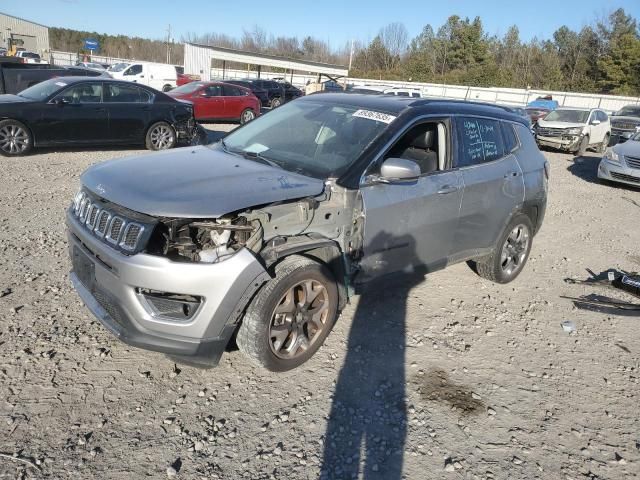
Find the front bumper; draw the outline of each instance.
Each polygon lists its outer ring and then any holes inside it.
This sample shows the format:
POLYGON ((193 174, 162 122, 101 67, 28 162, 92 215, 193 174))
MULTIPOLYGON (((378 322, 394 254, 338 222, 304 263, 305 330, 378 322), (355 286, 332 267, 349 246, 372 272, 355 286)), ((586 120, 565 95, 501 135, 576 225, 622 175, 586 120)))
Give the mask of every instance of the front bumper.
POLYGON ((601 159, 598 169, 598 178, 610 181, 617 182, 640 187, 640 170, 630 168, 624 164, 611 162, 604 158, 601 159))
POLYGON ((582 138, 582 135, 566 135, 555 137, 549 137, 541 136, 536 134, 535 138, 538 145, 559 149, 565 151, 572 151, 577 150, 578 147, 582 138))
POLYGON ((112 249, 83 227, 71 212, 67 211, 69 249, 73 264, 71 280, 86 306, 109 331, 125 343, 138 347, 168 354, 184 362, 202 366, 213 366, 217 364, 249 300, 268 277, 262 265, 249 250, 243 249, 227 260, 216 264, 174 262, 162 257, 141 253, 129 256, 112 249), (194 314, 187 319, 178 319, 160 314, 151 307, 144 294, 145 290, 197 297, 201 300, 194 314))

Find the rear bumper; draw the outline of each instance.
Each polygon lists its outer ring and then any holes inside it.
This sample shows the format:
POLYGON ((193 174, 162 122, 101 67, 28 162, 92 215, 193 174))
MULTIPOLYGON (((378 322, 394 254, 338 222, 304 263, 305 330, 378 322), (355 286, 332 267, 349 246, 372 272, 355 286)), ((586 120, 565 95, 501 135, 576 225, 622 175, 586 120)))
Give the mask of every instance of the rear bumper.
POLYGON ((598 169, 598 178, 606 180, 640 187, 640 170, 630 168, 625 165, 619 163, 609 162, 607 159, 603 158, 600 162, 598 169))
POLYGON ((169 354, 186 362, 203 366, 213 366, 217 364, 250 298, 268 277, 263 267, 248 250, 241 250, 229 259, 217 264, 187 263, 173 262, 165 258, 141 253, 129 256, 122 254, 104 243, 78 222, 77 218, 68 211, 67 218, 69 249, 73 265, 71 280, 83 302, 108 331, 124 342, 137 347, 169 354), (146 291, 161 292, 198 298, 199 302, 191 314, 183 317, 157 310, 146 291))

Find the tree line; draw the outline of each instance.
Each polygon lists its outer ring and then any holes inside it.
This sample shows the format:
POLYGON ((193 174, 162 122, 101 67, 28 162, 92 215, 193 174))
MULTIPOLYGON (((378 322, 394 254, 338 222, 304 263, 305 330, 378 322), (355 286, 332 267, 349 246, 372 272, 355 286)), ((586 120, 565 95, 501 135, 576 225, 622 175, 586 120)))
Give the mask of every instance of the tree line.
MULTIPOLYGON (((350 76, 354 77, 468 85, 472 86, 526 88, 640 96, 640 33, 636 19, 621 8, 577 31, 563 25, 548 39, 521 40, 517 26, 512 26, 501 36, 487 34, 479 17, 471 19, 453 15, 437 29, 428 24, 412 39, 403 23, 392 23, 382 28, 371 41, 356 41, 337 47, 311 36, 303 38, 273 35, 257 26, 243 32, 239 38, 217 33, 200 34, 188 33, 180 41, 224 47, 334 64, 351 65, 350 76)), ((80 51, 84 38, 93 37, 101 41, 101 55, 165 62, 168 43, 161 41, 50 28, 50 40, 53 50, 80 51)), ((172 63, 182 64, 183 48, 181 43, 172 44, 172 63)))

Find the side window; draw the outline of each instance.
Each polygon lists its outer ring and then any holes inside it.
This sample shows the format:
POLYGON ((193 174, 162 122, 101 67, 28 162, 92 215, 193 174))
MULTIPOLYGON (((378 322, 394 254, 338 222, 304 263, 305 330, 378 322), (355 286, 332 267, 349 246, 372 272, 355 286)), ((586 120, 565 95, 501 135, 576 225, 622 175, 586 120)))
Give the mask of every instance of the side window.
POLYGON ((411 160, 418 164, 422 175, 432 173, 441 169, 444 165, 445 142, 440 139, 441 132, 445 132, 444 128, 439 128, 439 123, 431 122, 433 123, 425 123, 414 126, 397 141, 386 154, 384 158, 401 158, 411 160))
POLYGON ((411 97, 416 98, 420 98, 420 94, 416 92, 412 92, 411 95, 411 97))
POLYGON ((142 65, 137 64, 131 66, 125 71, 123 75, 127 76, 130 75, 136 75, 142 73, 142 65))
POLYGON ((220 85, 214 85, 208 87, 204 89, 206 96, 213 97, 222 96, 222 89, 220 85))
POLYGON ((76 85, 63 91, 61 94, 56 97, 56 100, 63 100, 69 103, 75 104, 94 103, 100 103, 102 100, 102 83, 81 83, 83 84, 76 85))
POLYGON ((516 150, 519 146, 519 144, 513 128, 514 128, 512 124, 505 122, 501 122, 503 132, 504 140, 504 147, 505 153, 510 153, 516 150))
POLYGON ((601 111, 599 111, 598 114, 598 119, 602 122, 607 122, 608 120, 608 116, 605 112, 601 111))
POLYGON ((151 100, 151 94, 145 90, 132 86, 117 84, 107 84, 105 89, 104 102, 111 103, 149 103, 151 100))
POLYGON ((227 85, 223 85, 223 95, 226 96, 241 96, 242 94, 240 90, 238 88, 227 85))
POLYGON ((485 163, 501 158, 504 154, 504 145, 499 121, 490 119, 478 118, 465 117, 457 119, 457 125, 459 145, 459 154, 457 159, 456 166, 463 167, 485 163))

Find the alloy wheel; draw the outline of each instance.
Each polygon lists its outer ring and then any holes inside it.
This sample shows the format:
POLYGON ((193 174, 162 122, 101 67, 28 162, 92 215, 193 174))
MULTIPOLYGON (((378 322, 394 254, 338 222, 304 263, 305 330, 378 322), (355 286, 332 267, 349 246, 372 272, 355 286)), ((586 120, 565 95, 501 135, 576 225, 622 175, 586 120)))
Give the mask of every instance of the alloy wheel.
POLYGON ((25 151, 29 146, 29 137, 26 131, 21 127, 17 125, 6 125, 0 129, 0 148, 5 152, 11 154, 17 154, 25 151))
POLYGON ((517 224, 512 230, 508 236, 502 248, 501 257, 501 266, 502 270, 506 275, 511 276, 515 274, 523 265, 526 259, 530 238, 529 228, 523 224, 517 224))
POLYGON ((245 110, 242 115, 242 119, 243 123, 247 123, 253 120, 255 116, 252 110, 245 110))
POLYGON ((323 284, 315 280, 304 280, 289 288, 281 298, 272 315, 269 328, 269 343, 272 351, 278 358, 289 359, 294 358, 302 354, 320 339, 328 324, 329 304, 329 296, 327 290, 323 284))
POLYGON ((153 129, 150 136, 153 147, 158 150, 161 150, 169 148, 173 145, 174 141, 174 134, 171 128, 165 125, 159 125, 153 129))

